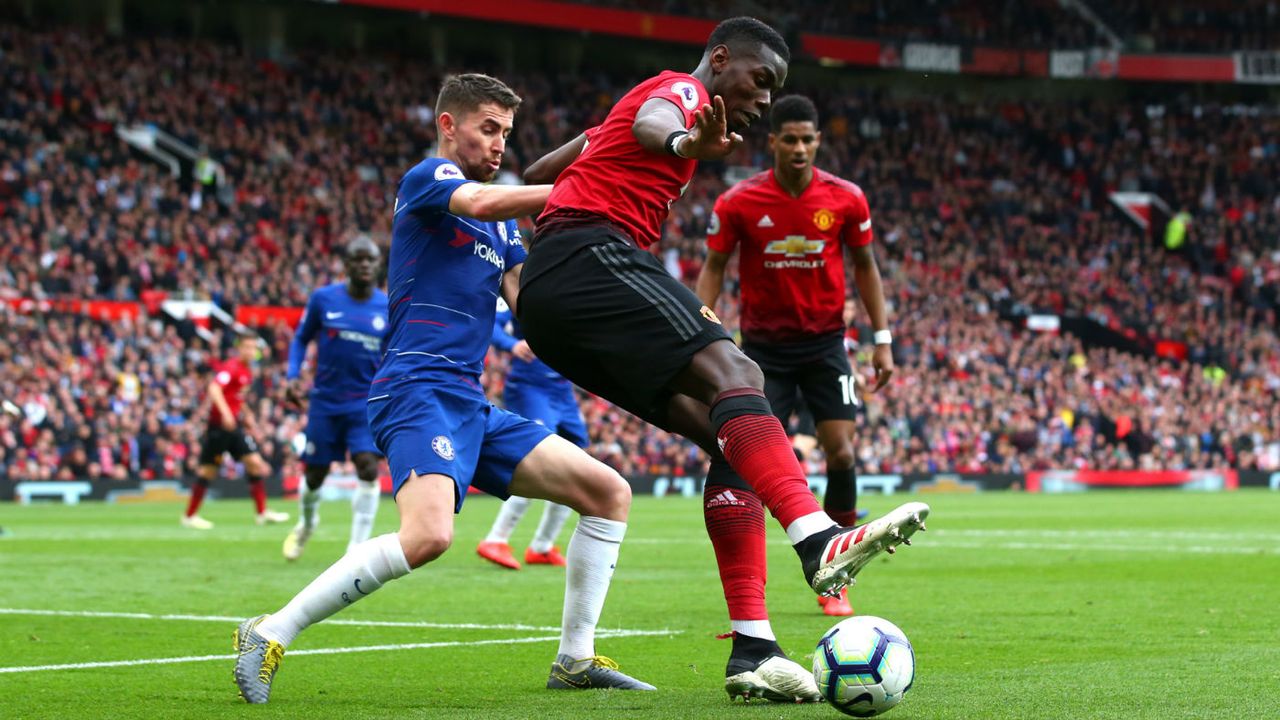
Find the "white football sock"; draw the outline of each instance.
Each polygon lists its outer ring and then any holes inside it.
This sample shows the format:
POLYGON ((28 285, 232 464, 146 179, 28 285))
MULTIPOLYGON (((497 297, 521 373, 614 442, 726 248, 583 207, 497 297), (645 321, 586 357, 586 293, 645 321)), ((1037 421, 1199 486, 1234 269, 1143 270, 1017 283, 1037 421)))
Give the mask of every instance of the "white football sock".
POLYGON ((817 533, 837 525, 825 512, 819 511, 796 518, 785 530, 790 542, 794 545, 817 533))
POLYGON ((408 574, 411 570, 396 533, 378 536, 357 546, 332 565, 294 597, 285 607, 263 620, 255 629, 265 638, 277 641, 287 646, 305 628, 328 617, 381 587, 387 582, 408 574))
POLYGON ((576 660, 593 656, 595 631, 617 560, 620 546, 626 530, 626 523, 597 517, 584 516, 580 519, 567 547, 566 587, 559 652, 576 660))
POLYGON ((318 524, 319 518, 318 510, 321 497, 319 489, 311 490, 304 479, 299 488, 299 521, 302 528, 308 532, 313 531, 318 524))
POLYGON ((570 508, 547 500, 545 509, 534 537, 530 544, 530 549, 537 553, 545 553, 550 551, 554 545, 556 539, 563 528, 571 512, 570 508))
POLYGON ((485 542, 508 543, 515 528, 527 510, 530 502, 527 498, 516 496, 511 496, 503 503, 485 542))
POLYGON ((353 512, 351 528, 351 535, 348 547, 348 552, 357 545, 369 539, 373 529, 380 501, 380 488, 377 481, 366 481, 360 480, 352 498, 352 508, 353 512))
POLYGON ((768 640, 776 640, 769 619, 763 620, 753 620, 749 621, 739 620, 731 620, 731 629, 737 634, 768 640))

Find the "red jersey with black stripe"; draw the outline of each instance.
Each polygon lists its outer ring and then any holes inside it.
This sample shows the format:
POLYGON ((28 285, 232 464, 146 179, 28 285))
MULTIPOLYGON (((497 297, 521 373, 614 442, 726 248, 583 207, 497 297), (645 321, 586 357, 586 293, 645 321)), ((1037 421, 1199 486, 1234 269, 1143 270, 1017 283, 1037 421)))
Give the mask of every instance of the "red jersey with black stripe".
POLYGON ((795 342, 843 332, 846 286, 843 248, 869 245, 873 238, 869 209, 864 193, 857 185, 815 168, 812 180, 798 197, 793 197, 777 181, 772 170, 756 174, 724 193, 716 202, 708 230, 707 248, 727 255, 740 248, 741 304, 741 328, 744 339, 766 342, 795 342))
POLYGON ((586 214, 601 217, 628 233, 640 248, 647 248, 660 239, 660 230, 672 203, 681 196, 691 179, 697 164, 695 160, 650 152, 642 147, 631 130, 640 107, 653 97, 667 100, 683 114, 685 128, 693 127, 695 112, 710 101, 707 91, 697 79, 685 73, 666 71, 637 85, 616 104, 602 124, 591 134, 585 150, 558 176, 538 225, 550 224, 564 218, 577 219, 586 214))

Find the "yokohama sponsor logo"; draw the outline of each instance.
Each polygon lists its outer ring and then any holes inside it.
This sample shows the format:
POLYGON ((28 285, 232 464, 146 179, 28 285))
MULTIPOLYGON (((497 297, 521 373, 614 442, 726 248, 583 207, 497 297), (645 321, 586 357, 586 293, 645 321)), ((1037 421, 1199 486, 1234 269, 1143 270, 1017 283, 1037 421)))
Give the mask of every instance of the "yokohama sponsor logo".
POLYGON ((360 344, 367 350, 372 351, 376 351, 380 350, 381 344, 381 339, 367 334, 349 330, 341 330, 338 335, 339 339, 360 344))
POLYGON ((496 267, 500 270, 505 270, 505 259, 492 248, 484 243, 476 242, 474 246, 474 255, 488 262, 496 267))

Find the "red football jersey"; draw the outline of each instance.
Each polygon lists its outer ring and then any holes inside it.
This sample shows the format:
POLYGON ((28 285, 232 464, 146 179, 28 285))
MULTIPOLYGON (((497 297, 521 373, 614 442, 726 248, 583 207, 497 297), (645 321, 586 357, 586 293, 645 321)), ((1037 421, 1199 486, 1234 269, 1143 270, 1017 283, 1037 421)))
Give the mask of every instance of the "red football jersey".
POLYGON ((844 331, 843 312, 846 289, 843 255, 845 247, 861 247, 873 242, 869 208, 864 194, 857 185, 815 168, 813 179, 797 199, 792 197, 776 180, 771 169, 738 183, 717 200, 709 223, 707 245, 712 250, 730 255, 740 244, 741 327, 744 338, 766 342, 793 342, 844 331))
POLYGON ((707 91, 697 79, 685 73, 667 71, 636 86, 617 103, 604 121, 589 138, 586 148, 558 177, 538 223, 552 221, 559 215, 590 214, 600 216, 626 231, 641 248, 647 248, 660 238, 660 230, 671 205, 683 193, 694 173, 697 161, 666 154, 654 154, 644 149, 632 133, 632 125, 641 106, 651 98, 664 98, 683 113, 685 128, 693 127, 695 111, 710 101, 707 91))
MULTIPOLYGON (((221 389, 229 409, 234 419, 239 415, 242 405, 241 391, 252 383, 252 375, 250 369, 237 358, 233 357, 213 367, 215 381, 221 389)), ((210 421, 213 426, 221 426, 222 420, 221 413, 217 405, 210 402, 210 421)))

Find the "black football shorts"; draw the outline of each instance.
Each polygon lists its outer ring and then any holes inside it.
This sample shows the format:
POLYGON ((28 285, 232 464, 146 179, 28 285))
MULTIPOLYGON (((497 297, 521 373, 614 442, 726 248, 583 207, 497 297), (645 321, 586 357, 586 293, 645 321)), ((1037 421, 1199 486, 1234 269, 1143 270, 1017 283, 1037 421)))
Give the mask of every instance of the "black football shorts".
POLYGON ((670 275, 655 256, 630 244, 622 233, 610 225, 601 223, 559 229, 537 236, 523 269, 517 312, 526 339, 537 356, 575 384, 658 426, 662 427, 671 393, 669 383, 689 364, 696 353, 712 342, 730 339, 716 316, 686 287, 670 275))
POLYGON ((830 420, 853 420, 861 404, 841 334, 835 334, 797 343, 769 343, 744 341, 743 349, 746 355, 759 365, 765 376, 765 394, 776 416, 786 428, 793 413, 806 406, 815 423, 830 420), (802 396, 803 406, 798 405, 802 396))
POLYGON ((203 466, 219 464, 224 453, 228 453, 237 461, 250 454, 259 452, 253 437, 247 435, 239 425, 233 430, 229 431, 218 425, 211 423, 203 439, 198 463, 203 466))

